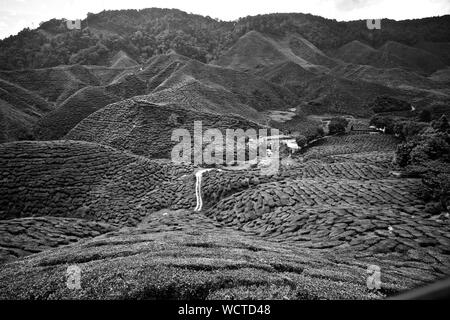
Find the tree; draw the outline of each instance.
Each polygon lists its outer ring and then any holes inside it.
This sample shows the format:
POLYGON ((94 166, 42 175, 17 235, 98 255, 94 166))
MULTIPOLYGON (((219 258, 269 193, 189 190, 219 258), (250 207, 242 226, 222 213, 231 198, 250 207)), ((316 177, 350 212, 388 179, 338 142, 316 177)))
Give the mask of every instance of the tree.
POLYGON ((345 133, 347 127, 349 123, 348 120, 342 117, 334 117, 336 118, 332 118, 328 126, 329 130, 329 134, 338 134, 345 133))
POLYGON ((409 121, 397 121, 399 122, 395 122, 393 131, 397 135, 403 139, 408 139, 421 133, 425 128, 429 127, 428 123, 423 122, 409 121))
MULTIPOLYGON (((389 40, 397 41, 410 45, 420 42, 450 42, 450 35, 447 31, 448 17, 439 17, 399 22, 389 21, 390 30, 375 34, 361 29, 363 22, 339 22, 311 15, 296 13, 288 14, 284 13, 263 15, 243 18, 232 22, 220 21, 197 15, 189 15, 179 10, 151 8, 143 10, 125 10, 103 11, 96 14, 88 13, 86 19, 82 21, 82 31, 68 30, 62 21, 54 19, 40 24, 37 30, 24 29, 16 36, 12 36, 0 41, 0 66, 4 69, 16 69, 21 66, 28 68, 38 65, 54 66, 77 54, 82 50, 91 47, 101 40, 111 53, 123 50, 132 55, 135 47, 139 50, 131 57, 135 59, 145 52, 148 56, 174 49, 194 59, 206 61, 216 58, 231 47, 239 38, 249 31, 253 30, 278 36, 293 34, 301 34, 307 40, 322 49, 335 49, 353 40, 358 40, 378 47, 389 40), (51 59, 44 56, 35 57, 43 44, 52 42, 57 37, 58 46, 51 45, 56 52, 63 48, 68 48, 69 52, 66 57, 53 53, 51 59), (74 44, 72 37, 79 32, 87 32, 90 28, 106 31, 99 34, 88 34, 89 42, 82 45, 74 44), (29 58, 24 57, 23 50, 26 45, 32 52, 29 58), (178 30, 185 35, 174 42, 178 30), (52 33, 56 37, 48 37, 42 30, 52 33), (152 50, 142 50, 149 45, 152 50), (115 37, 121 41, 111 41, 115 37)), ((388 112, 411 109, 410 104, 389 98, 381 98, 377 111, 388 112)))
POLYGON ((397 163, 400 167, 404 167, 409 176, 418 177, 422 178, 423 185, 422 194, 423 199, 427 202, 426 211, 437 214, 448 209, 450 202, 450 137, 448 133, 440 132, 435 132, 432 134, 414 136, 406 142, 397 147, 396 156, 397 163))
POLYGON ((307 141, 307 138, 303 135, 301 135, 296 138, 296 142, 299 147, 302 148, 306 145, 307 141))

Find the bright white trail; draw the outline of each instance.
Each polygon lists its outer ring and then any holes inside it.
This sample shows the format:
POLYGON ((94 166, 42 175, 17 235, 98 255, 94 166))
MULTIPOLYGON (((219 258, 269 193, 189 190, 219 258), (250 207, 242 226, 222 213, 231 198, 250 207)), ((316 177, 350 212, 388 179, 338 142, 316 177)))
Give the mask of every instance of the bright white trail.
POLYGON ((201 192, 201 186, 202 176, 204 172, 207 172, 213 170, 223 171, 219 169, 209 168, 211 169, 201 169, 199 170, 195 173, 196 179, 195 191, 196 195, 196 206, 194 210, 195 211, 201 211, 203 204, 201 192))

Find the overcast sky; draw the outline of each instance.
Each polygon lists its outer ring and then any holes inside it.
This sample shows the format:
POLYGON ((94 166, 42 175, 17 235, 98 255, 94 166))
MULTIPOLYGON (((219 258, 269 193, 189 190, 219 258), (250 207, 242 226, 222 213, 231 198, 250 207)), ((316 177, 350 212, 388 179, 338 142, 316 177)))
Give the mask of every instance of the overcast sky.
POLYGON ((223 20, 234 20, 242 16, 279 12, 297 12, 308 13, 338 20, 352 20, 374 18, 389 18, 399 20, 443 15, 450 14, 450 0, 294 0, 193 0, 0 0, 0 39, 17 33, 25 27, 36 28, 40 22, 54 18, 81 19, 86 17, 87 12, 96 13, 105 9, 136 9, 153 7, 168 8, 177 8, 190 13, 206 15, 223 20))

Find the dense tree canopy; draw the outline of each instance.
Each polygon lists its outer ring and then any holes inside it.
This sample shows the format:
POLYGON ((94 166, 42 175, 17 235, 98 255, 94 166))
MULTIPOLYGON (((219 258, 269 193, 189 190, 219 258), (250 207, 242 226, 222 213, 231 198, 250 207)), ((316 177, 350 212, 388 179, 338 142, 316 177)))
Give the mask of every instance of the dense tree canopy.
POLYGON ((412 176, 421 177, 425 187, 422 191, 424 199, 428 202, 426 210, 431 213, 439 213, 447 210, 450 205, 450 136, 448 132, 448 122, 444 116, 438 121, 431 126, 425 123, 415 123, 412 121, 402 127, 407 128, 415 128, 428 126, 428 130, 409 130, 405 143, 399 145, 396 152, 396 161, 400 166, 405 168, 407 173, 412 176))

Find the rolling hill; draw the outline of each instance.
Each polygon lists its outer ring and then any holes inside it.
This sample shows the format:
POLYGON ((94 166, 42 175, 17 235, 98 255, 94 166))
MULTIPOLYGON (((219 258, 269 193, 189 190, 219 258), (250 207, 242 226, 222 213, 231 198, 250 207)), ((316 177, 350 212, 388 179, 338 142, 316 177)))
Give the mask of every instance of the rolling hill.
POLYGON ((127 68, 136 66, 138 63, 131 58, 123 51, 119 51, 111 60, 111 67, 114 68, 127 68))
POLYGON ((184 56, 174 53, 168 53, 170 54, 158 55, 153 57, 146 62, 145 66, 139 73, 139 77, 146 80, 148 84, 148 90, 151 91, 157 87, 169 77, 173 73, 186 64, 190 59, 184 56))
POLYGON ((311 43, 299 35, 293 35, 275 40, 256 31, 250 31, 244 35, 226 52, 216 61, 212 63, 219 65, 245 71, 257 71, 259 68, 271 66, 284 62, 291 61, 312 72, 325 72, 328 68, 337 64, 329 58, 311 43))
POLYGON ((165 54, 174 49, 178 53, 203 62, 209 62, 218 58, 227 50, 237 42, 240 37, 251 31, 255 31, 273 38, 281 38, 298 35, 321 50, 329 50, 336 49, 356 39, 377 49, 388 41, 396 41, 409 46, 414 46, 419 43, 449 43, 450 39, 447 32, 450 21, 450 16, 446 15, 438 17, 397 21, 382 18, 383 29, 375 34, 367 29, 365 20, 342 22, 302 13, 284 13, 250 16, 231 22, 218 20, 173 9, 148 8, 140 10, 118 10, 104 11, 90 15, 82 21, 80 31, 67 30, 63 19, 54 19, 46 21, 34 30, 25 29, 16 36, 8 37, 0 42, 0 63, 3 69, 12 70, 24 68, 34 69, 79 63, 89 65, 95 64, 110 65, 112 59, 121 50, 138 63, 142 63, 154 55, 165 54), (27 48, 26 53, 19 50, 25 43, 27 48))
POLYGON ((175 103, 157 104, 145 101, 143 97, 137 97, 133 99, 125 100, 107 106, 97 111, 82 121, 63 138, 67 139, 93 142, 111 146, 117 149, 152 158, 170 158, 172 149, 179 142, 171 140, 173 129, 187 129, 193 137, 194 121, 201 121, 203 129, 214 128, 219 129, 224 133, 227 128, 232 129, 240 128, 244 129, 261 127, 256 123, 244 118, 230 115, 221 115, 187 109, 175 103))
POLYGON ((26 89, 34 92, 40 95, 40 96, 53 102, 61 102, 80 89, 88 85, 100 85, 100 81, 85 66, 73 65, 71 66, 64 66, 42 69, 6 71, 0 71, 0 77, 8 81, 18 84, 26 89))
POLYGON ((33 139, 33 127, 39 120, 43 116, 54 108, 52 104, 49 103, 38 95, 10 82, 0 79, 0 143, 19 140, 33 139))
POLYGON ((402 60, 406 66, 410 69, 419 73, 423 75, 428 75, 436 71, 445 67, 446 63, 440 59, 440 57, 419 48, 412 47, 393 41, 388 41, 381 47, 378 49, 382 52, 395 57, 402 60))
POLYGON ((35 135, 40 140, 53 140, 61 138, 82 120, 94 112, 109 104, 120 100, 121 98, 109 92, 103 87, 96 87, 88 86, 81 89, 68 98, 55 109, 40 119, 35 128, 35 135))
POLYGON ((337 49, 333 55, 336 58, 346 62, 355 64, 364 65, 370 65, 374 67, 381 68, 396 68, 407 67, 407 63, 402 60, 402 58, 392 54, 375 49, 367 44, 361 42, 357 40, 354 40, 337 49))
POLYGON ((191 168, 166 162, 158 162, 142 157, 119 151, 107 146, 85 142, 67 141, 33 142, 28 141, 0 144, 0 166, 4 175, 0 190, 2 196, 0 200, 0 220, 39 216, 80 218, 92 221, 99 221, 118 226, 136 225, 146 213, 156 211, 164 203, 165 199, 172 201, 174 195, 182 189, 186 189, 187 194, 183 195, 179 192, 180 199, 175 202, 183 203, 188 207, 193 205, 193 197, 190 192, 193 182, 186 181, 186 187, 179 188, 176 181, 180 182, 182 174, 191 172, 191 168))
POLYGON ((334 114, 348 114, 356 116, 370 116, 372 112, 365 107, 365 103, 374 99, 379 96, 386 95, 395 96, 402 95, 400 91, 376 83, 372 83, 364 81, 352 80, 329 75, 317 76, 306 82, 298 90, 303 100, 314 103, 306 107, 301 108, 308 113, 319 114, 323 113, 334 114))
POLYGON ((54 19, 0 41, 0 213, 0 299, 14 299, 383 299, 450 275, 450 229, 445 175, 436 176, 436 188, 415 169, 402 167, 397 158, 412 162, 438 156, 448 162, 448 125, 443 115, 450 114, 449 60, 450 16, 401 21, 383 19, 381 30, 367 30, 364 20, 341 22, 306 14, 267 14, 226 22, 177 10, 152 8, 141 10, 116 10, 87 15, 80 30, 68 31, 61 20, 54 19), (203 130, 216 129, 226 138, 228 129, 278 128, 283 134, 266 139, 284 142, 276 171, 268 173, 260 169, 273 159, 261 157, 254 163, 191 163, 210 141, 204 137, 201 142, 191 139, 200 121, 203 130), (181 164, 171 161, 180 142, 177 129, 190 136, 190 159, 181 164), (81 290, 68 290, 63 278, 69 265, 82 268, 81 290), (372 129, 373 116, 392 116, 387 121, 396 124, 397 135, 372 129), (382 282, 377 290, 367 289, 367 267, 376 264, 382 271, 382 282), (417 127, 428 134, 417 137, 406 136, 417 127), (422 149, 422 139, 430 139, 422 149))
POLYGON ((433 54, 439 57, 447 66, 450 65, 450 42, 426 42, 422 41, 418 43, 415 46, 433 54))
POLYGON ((339 65, 331 71, 337 76, 354 80, 362 80, 381 84, 389 87, 398 88, 404 88, 409 87, 413 88, 434 89, 444 88, 444 86, 416 73, 399 68, 377 68, 367 65, 346 64, 344 65, 339 65))
POLYGON ((369 65, 378 68, 388 69, 391 68, 402 68, 408 71, 415 72, 421 75, 425 76, 429 75, 437 70, 444 68, 447 64, 441 58, 428 51, 406 45, 393 41, 389 41, 379 48, 375 49, 368 45, 356 40, 355 40, 337 49, 334 55, 335 57, 349 63, 363 65, 369 65))
POLYGON ((195 60, 191 60, 171 74, 168 78, 152 91, 148 98, 150 101, 172 103, 177 103, 187 108, 199 111, 212 112, 219 114, 234 114, 244 116, 254 120, 264 121, 263 116, 258 112, 270 109, 286 109, 298 103, 297 97, 286 88, 253 75, 228 68, 204 64, 195 60))

